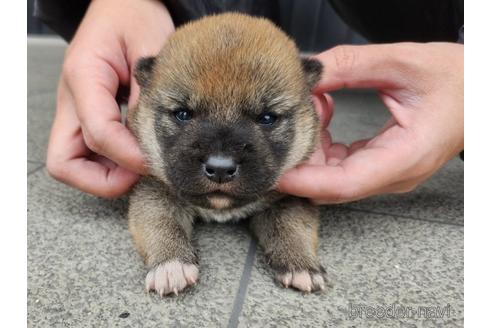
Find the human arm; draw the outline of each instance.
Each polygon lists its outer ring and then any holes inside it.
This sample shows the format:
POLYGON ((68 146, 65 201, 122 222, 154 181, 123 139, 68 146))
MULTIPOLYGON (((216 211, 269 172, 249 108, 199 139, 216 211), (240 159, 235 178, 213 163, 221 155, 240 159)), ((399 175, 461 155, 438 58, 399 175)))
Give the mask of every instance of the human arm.
MULTIPOLYGON (((315 91, 318 99, 323 99, 322 93, 344 88, 372 88, 378 91, 384 104, 391 114, 391 118, 374 138, 357 141, 350 145, 332 144, 328 131, 324 133, 321 145, 310 161, 287 172, 280 180, 279 189, 283 192, 310 198, 320 203, 338 203, 352 201, 378 194, 406 192, 412 190, 463 149, 464 139, 463 116, 463 45, 448 43, 398 43, 366 46, 341 46, 315 56, 323 63, 324 73, 315 91)), ((330 111, 332 107, 317 101, 318 111, 330 111)))
POLYGON ((159 1, 149 0, 134 1, 130 0, 93 0, 90 5, 76 33, 67 50, 58 87, 57 108, 49 142, 47 158, 47 166, 49 173, 57 179, 86 192, 105 197, 116 197, 126 192, 138 180, 139 174, 146 173, 143 156, 135 138, 121 120, 121 115, 116 98, 119 87, 125 86, 130 89, 129 108, 134 108, 138 95, 138 87, 132 75, 132 70, 137 60, 142 57, 156 54, 175 28, 167 9, 159 1))

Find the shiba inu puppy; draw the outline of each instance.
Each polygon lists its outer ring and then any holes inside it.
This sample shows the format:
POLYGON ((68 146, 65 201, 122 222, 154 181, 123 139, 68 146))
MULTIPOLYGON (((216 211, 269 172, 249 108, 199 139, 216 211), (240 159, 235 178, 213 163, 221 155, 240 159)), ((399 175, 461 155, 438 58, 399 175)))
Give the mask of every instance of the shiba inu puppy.
POLYGON ((135 68, 135 75, 141 90, 139 103, 130 116, 130 124, 145 155, 151 175, 141 179, 130 198, 129 227, 137 248, 150 269, 145 280, 146 290, 154 290, 161 295, 179 292, 197 282, 199 273, 197 256, 190 241, 194 222, 199 219, 222 222, 249 218, 252 231, 265 251, 276 278, 282 284, 308 293, 325 287, 324 270, 317 259, 318 209, 306 200, 276 192, 275 185, 282 173, 307 159, 314 149, 319 133, 319 123, 311 101, 310 91, 321 75, 322 65, 314 60, 301 58, 293 41, 269 21, 240 14, 228 13, 204 18, 185 25, 174 33, 157 56, 141 59, 135 68))

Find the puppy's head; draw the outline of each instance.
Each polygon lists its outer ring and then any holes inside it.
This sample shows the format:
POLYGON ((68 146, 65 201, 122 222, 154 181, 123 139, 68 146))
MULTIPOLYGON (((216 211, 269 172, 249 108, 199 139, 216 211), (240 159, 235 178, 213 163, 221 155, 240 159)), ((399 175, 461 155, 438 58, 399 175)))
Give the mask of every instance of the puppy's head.
POLYGON ((310 99, 310 90, 319 78, 321 67, 318 61, 301 59, 293 42, 269 21, 237 14, 225 14, 206 18, 186 25, 174 33, 158 56, 141 59, 134 71, 141 89, 138 107, 130 117, 130 123, 140 142, 152 174, 164 181, 182 198, 198 206, 209 208, 225 208, 243 205, 260 197, 273 188, 280 175, 306 158, 312 152, 319 130, 318 121, 310 99))

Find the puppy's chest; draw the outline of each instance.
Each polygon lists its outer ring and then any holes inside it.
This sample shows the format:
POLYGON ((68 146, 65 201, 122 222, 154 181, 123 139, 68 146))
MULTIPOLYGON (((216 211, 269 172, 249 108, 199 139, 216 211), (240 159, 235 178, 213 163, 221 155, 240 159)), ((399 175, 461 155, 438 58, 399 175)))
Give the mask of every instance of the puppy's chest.
POLYGON ((258 201, 247 204, 241 207, 230 209, 223 209, 219 210, 215 209, 210 209, 198 207, 193 207, 199 217, 208 222, 213 221, 218 222, 237 221, 248 217, 265 209, 269 206, 269 203, 263 200, 258 200, 258 201))

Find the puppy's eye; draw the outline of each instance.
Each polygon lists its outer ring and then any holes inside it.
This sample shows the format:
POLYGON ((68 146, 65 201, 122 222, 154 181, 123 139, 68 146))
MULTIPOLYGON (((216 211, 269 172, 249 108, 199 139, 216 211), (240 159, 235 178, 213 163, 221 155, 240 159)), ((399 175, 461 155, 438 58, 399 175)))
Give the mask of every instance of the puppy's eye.
POLYGON ((173 112, 173 113, 177 120, 182 122, 191 120, 193 116, 191 111, 186 109, 180 109, 173 112))
POLYGON ((276 122, 278 118, 277 115, 276 115, 272 113, 266 113, 259 115, 257 118, 257 123, 263 125, 272 125, 276 122))

